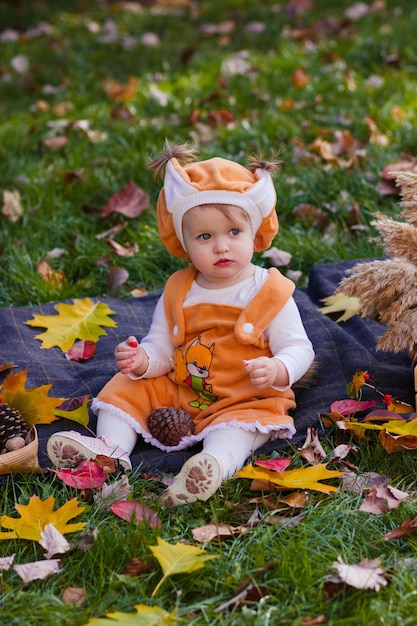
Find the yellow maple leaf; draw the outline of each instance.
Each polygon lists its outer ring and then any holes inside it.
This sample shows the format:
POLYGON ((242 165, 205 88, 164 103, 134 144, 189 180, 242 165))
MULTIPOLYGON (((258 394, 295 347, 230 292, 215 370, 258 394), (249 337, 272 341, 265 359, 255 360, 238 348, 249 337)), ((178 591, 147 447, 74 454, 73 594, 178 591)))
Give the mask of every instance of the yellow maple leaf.
POLYGON ((169 576, 180 573, 189 573, 203 568, 206 561, 217 557, 219 555, 211 555, 206 553, 203 549, 182 543, 178 543, 174 545, 170 544, 159 537, 157 538, 158 546, 148 546, 157 559, 162 569, 164 575, 152 593, 152 597, 154 597, 162 584, 169 576))
POLYGON ((83 626, 108 626, 113 623, 123 626, 154 626, 175 626, 176 621, 175 616, 175 610, 169 613, 163 609, 156 606, 152 607, 143 604, 139 604, 134 606, 136 613, 128 613, 116 612, 107 614, 105 618, 92 618, 83 626))
POLYGON ((1 391, 2 401, 20 412, 22 419, 29 425, 50 423, 58 419, 52 412, 62 403, 62 399, 58 398, 52 398, 47 395, 52 386, 51 384, 41 386, 32 388, 26 390, 25 385, 28 371, 27 369, 15 374, 11 371, 5 379, 1 391))
POLYGON ((34 337, 42 342, 41 348, 59 347, 64 352, 68 351, 77 339, 97 342, 98 338, 106 333, 100 326, 116 327, 117 323, 108 316, 116 313, 110 309, 107 304, 98 302, 94 303, 90 298, 82 299, 75 299, 73 304, 59 303, 54 306, 59 315, 46 315, 34 314, 33 319, 25 322, 28 325, 35 327, 44 327, 48 329, 34 337))
MULTIPOLYGON (((413 436, 417 438, 417 418, 412 420, 398 419, 383 421, 384 417, 381 417, 382 424, 364 421, 362 422, 355 422, 353 425, 355 429, 360 428, 370 430, 375 430, 380 431, 385 430, 390 433, 401 436, 413 436)), ((347 430, 353 430, 349 421, 343 422, 347 430)))
POLYGON ((8 529, 12 532, 0 532, 0 539, 23 539, 35 541, 40 541, 42 537, 41 533, 47 524, 51 524, 62 534, 76 532, 83 529, 86 524, 81 522, 72 524, 68 524, 69 520, 79 515, 87 507, 80 507, 78 501, 74 498, 68 501, 62 506, 54 511, 55 498, 52 496, 43 501, 35 495, 30 498, 28 505, 15 504, 15 508, 20 515, 19 519, 4 515, 0 516, 0 526, 8 529))
POLYGON ((326 305, 320 310, 324 314, 338 313, 344 311, 344 313, 335 321, 340 322, 344 322, 360 312, 360 298, 353 296, 348 296, 342 293, 341 293, 321 299, 326 305))
POLYGON ((338 491, 335 486, 323 484, 318 481, 339 477, 344 473, 336 470, 327 470, 327 464, 318 464, 308 467, 278 472, 261 467, 249 464, 236 473, 239 478, 249 478, 255 480, 265 481, 282 489, 305 489, 327 493, 338 491))

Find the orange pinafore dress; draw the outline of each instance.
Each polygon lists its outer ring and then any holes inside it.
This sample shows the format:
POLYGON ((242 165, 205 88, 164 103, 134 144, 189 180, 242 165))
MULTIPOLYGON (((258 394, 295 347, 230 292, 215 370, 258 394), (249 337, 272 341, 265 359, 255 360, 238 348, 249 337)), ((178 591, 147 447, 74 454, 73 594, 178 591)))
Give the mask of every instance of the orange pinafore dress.
POLYGON ((272 356, 263 334, 265 329, 284 306, 294 291, 294 284, 274 268, 270 269, 268 278, 254 298, 245 308, 204 302, 184 308, 183 303, 197 272, 192 265, 173 274, 167 282, 164 293, 165 310, 170 331, 171 340, 175 348, 175 368, 166 375, 153 378, 133 379, 118 372, 101 390, 93 405, 95 411, 101 408, 122 418, 147 441, 162 449, 172 451, 188 447, 203 439, 209 431, 231 425, 250 431, 271 432, 275 437, 291 438, 295 431, 293 419, 288 412, 295 408, 294 392, 290 389, 282 391, 272 388, 259 390, 252 386, 242 362, 261 356, 272 356), (176 447, 164 446, 150 435, 146 421, 152 410, 170 406, 183 409, 190 413, 195 425, 195 435, 185 437, 176 447))

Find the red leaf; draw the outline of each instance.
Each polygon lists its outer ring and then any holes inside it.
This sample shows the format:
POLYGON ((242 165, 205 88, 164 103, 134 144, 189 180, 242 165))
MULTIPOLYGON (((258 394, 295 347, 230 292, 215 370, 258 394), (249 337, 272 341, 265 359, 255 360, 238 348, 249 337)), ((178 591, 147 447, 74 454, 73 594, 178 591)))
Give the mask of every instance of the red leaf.
POLYGON ((149 205, 149 196, 132 181, 130 181, 126 186, 114 194, 104 206, 102 210, 101 216, 105 217, 114 212, 119 213, 129 218, 138 217, 149 205))
POLYGON ((96 347, 96 342, 88 340, 81 340, 74 343, 70 350, 69 350, 64 353, 66 358, 69 360, 77 361, 90 359, 94 356, 96 347))
POLYGON ((333 402, 330 407, 331 412, 336 412, 342 415, 348 415, 369 409, 373 408, 377 402, 377 400, 360 401, 353 399, 346 399, 333 402))
POLYGON ((63 469, 53 470, 57 475, 66 485, 80 489, 92 489, 101 487, 108 477, 103 467, 94 461, 82 461, 76 469, 63 469))
POLYGON ((148 523, 151 528, 156 528, 161 526, 161 522, 156 512, 149 507, 138 502, 134 502, 126 500, 122 500, 113 504, 110 508, 115 515, 128 522, 132 521, 138 524, 144 523, 148 523))
POLYGON ((273 459, 265 460, 258 460, 254 462, 254 464, 264 468, 279 472, 283 472, 291 463, 291 459, 283 457, 278 457, 273 459))

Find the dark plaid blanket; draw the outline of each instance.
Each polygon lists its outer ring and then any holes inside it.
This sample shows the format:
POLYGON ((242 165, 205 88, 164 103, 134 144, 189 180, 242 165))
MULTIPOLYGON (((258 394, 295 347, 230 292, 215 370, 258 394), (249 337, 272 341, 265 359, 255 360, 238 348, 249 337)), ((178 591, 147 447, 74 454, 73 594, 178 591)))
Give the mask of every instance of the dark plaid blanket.
MULTIPOLYGON (((346 387, 357 369, 368 370, 379 389, 414 405, 413 371, 406 353, 395 354, 376 351, 376 339, 386 330, 376 322, 356 316, 345 323, 338 324, 319 310, 322 306, 321 299, 332 294, 346 270, 355 263, 346 262, 312 267, 307 289, 296 289, 295 297, 308 334, 315 348, 317 368, 314 379, 309 386, 297 389, 297 409, 293 412, 298 433, 292 441, 297 445, 303 442, 308 426, 319 427, 319 413, 328 411, 332 402, 346 397, 346 387)), ((107 334, 99 339, 94 357, 87 361, 77 362, 67 360, 60 348, 40 349, 41 342, 34 337, 43 331, 24 324, 36 314, 49 315, 57 313, 53 303, 20 308, 8 307, 0 309, 0 364, 10 362, 15 364, 15 371, 28 370, 26 389, 51 384, 50 396, 65 398, 76 397, 88 394, 94 397, 116 371, 113 353, 116 344, 132 333, 139 338, 146 335, 159 294, 152 294, 144 297, 121 300, 110 298, 102 299, 115 313, 116 328, 105 328, 107 334)), ((178 471, 184 461, 201 447, 179 452, 166 453, 139 440, 132 455, 133 467, 140 466, 144 472, 158 471, 169 472, 178 471)), ((40 444, 39 463, 46 469, 50 464, 46 454, 46 441, 54 431, 75 429, 87 435, 87 430, 72 421, 61 419, 50 424, 37 426, 40 444)), ((262 454, 287 447, 287 442, 275 441, 259 449, 262 454)), ((95 417, 91 416, 89 428, 95 430, 95 417)), ((0 374, 2 383, 7 373, 0 374)))

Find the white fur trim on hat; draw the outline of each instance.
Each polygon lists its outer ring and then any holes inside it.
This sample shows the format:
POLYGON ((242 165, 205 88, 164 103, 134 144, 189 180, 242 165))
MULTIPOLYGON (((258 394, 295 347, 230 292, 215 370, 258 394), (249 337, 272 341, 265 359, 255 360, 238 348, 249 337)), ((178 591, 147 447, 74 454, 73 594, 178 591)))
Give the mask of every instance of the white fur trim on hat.
POLYGON ((182 226, 182 221, 185 214, 190 209, 203 204, 226 204, 240 207, 248 214, 251 224, 253 235, 255 236, 264 218, 268 216, 275 207, 276 194, 271 175, 266 169, 256 169, 256 175, 260 178, 245 192, 230 191, 223 189, 199 190, 184 179, 169 160, 166 167, 164 182, 164 188, 167 211, 172 215, 175 230, 181 245, 185 249, 182 226))

